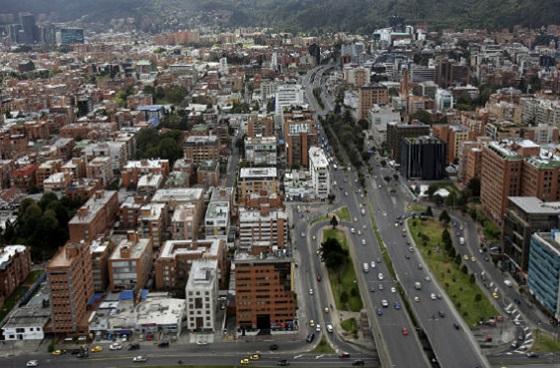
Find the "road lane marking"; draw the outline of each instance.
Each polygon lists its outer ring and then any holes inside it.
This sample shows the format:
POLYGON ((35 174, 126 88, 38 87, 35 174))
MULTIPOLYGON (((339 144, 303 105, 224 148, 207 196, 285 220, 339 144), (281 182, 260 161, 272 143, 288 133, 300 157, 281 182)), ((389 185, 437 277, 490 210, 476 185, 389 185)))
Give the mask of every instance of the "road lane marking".
POLYGON ((294 356, 293 360, 294 359, 295 360, 300 358, 304 355, 302 354, 301 354, 294 356))

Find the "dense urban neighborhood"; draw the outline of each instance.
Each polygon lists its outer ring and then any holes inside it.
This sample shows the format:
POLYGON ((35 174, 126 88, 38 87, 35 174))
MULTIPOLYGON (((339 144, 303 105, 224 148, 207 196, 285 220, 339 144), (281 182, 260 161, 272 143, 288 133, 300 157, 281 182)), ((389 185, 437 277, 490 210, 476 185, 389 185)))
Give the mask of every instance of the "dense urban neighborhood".
POLYGON ((560 25, 536 27, 433 29, 430 24, 392 16, 372 32, 291 32, 263 27, 226 28, 198 20, 196 26, 144 32, 134 19, 113 19, 105 30, 69 22, 51 22, 47 13, 3 13, 0 7, 0 367, 258 366, 344 367, 559 367, 560 355, 560 25))

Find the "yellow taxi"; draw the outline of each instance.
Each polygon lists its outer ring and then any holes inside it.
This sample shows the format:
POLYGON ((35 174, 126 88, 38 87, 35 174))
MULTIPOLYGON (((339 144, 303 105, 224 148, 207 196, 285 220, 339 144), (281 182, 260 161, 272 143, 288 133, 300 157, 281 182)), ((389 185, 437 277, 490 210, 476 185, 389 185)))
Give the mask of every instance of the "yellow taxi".
POLYGON ((498 299, 499 297, 498 293, 494 292, 493 291, 492 295, 494 299, 498 299))
POLYGON ((59 349, 52 351, 52 353, 51 354, 55 356, 58 356, 63 354, 63 351, 59 349))
POLYGON ((103 350, 104 349, 100 346, 98 345, 93 347, 89 350, 93 353, 102 352, 103 350))
POLYGON ((240 360, 240 364, 243 365, 248 365, 250 364, 250 360, 248 358, 244 358, 240 360))

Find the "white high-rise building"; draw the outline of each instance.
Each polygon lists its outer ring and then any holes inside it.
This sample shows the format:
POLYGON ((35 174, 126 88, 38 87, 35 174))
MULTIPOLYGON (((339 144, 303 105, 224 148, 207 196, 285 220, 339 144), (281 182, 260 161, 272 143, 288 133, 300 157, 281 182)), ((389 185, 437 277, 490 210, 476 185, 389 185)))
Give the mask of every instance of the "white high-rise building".
POLYGON ((330 183, 329 164, 326 156, 324 152, 320 147, 312 146, 309 150, 309 168, 312 182, 316 197, 322 200, 326 199, 330 192, 330 183))
POLYGON ((186 310, 188 330, 192 332, 197 331, 215 331, 215 323, 218 295, 217 264, 217 260, 194 260, 189 273, 189 277, 185 288, 186 302, 186 310))
POLYGON ((276 70, 278 67, 278 56, 277 52, 273 52, 271 58, 271 69, 276 70))
POLYGON ((284 84, 278 86, 276 90, 275 110, 276 116, 281 116, 285 107, 301 105, 304 103, 304 90, 300 84, 284 84))
POLYGON ((229 73, 227 58, 225 57, 223 57, 219 59, 219 65, 220 63, 219 70, 222 75, 228 75, 229 73))

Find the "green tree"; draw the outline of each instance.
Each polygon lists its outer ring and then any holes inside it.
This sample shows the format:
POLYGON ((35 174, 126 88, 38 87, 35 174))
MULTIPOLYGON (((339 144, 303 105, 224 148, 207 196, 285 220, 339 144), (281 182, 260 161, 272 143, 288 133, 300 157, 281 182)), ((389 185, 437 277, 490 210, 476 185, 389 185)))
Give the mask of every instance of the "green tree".
POLYGON ((477 293, 474 297, 474 301, 477 303, 479 303, 482 299, 482 295, 479 293, 477 293))
POLYGON ((349 299, 348 293, 344 290, 343 290, 340 295, 340 301, 342 305, 346 305, 344 304, 348 303, 349 299))
POLYGON ((327 267, 329 269, 334 271, 339 272, 343 269, 346 264, 347 259, 348 255, 348 251, 344 249, 337 239, 333 238, 327 238, 321 245, 321 258, 327 267))
POLYGON ((335 229, 338 225, 338 221, 336 216, 334 214, 331 219, 330 224, 331 224, 333 229, 335 229))
POLYGON ((451 220, 451 219, 447 211, 445 210, 443 210, 440 215, 439 217, 439 221, 447 225, 451 220))
POLYGON ((431 206, 429 206, 426 208, 425 215, 429 217, 433 217, 433 212, 431 206))
POLYGON ((472 196, 475 197, 479 197, 480 195, 480 178, 476 177, 472 177, 467 184, 467 188, 472 196))

